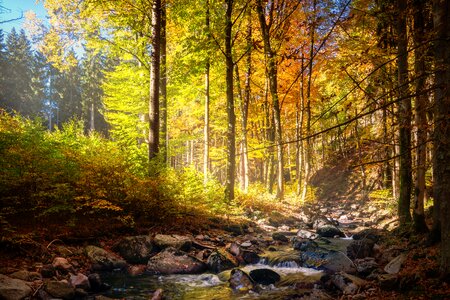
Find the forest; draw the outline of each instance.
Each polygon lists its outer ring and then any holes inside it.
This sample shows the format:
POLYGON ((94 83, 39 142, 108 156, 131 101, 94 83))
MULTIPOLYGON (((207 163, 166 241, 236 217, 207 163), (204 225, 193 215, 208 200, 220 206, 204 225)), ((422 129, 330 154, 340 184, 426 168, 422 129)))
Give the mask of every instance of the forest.
POLYGON ((12 21, 1 17, 5 8, 0 0, 0 299, 445 299, 450 296, 450 21, 448 0, 95 0, 40 0, 48 15, 42 19, 32 11, 25 12, 23 26, 4 32, 2 25, 12 21))

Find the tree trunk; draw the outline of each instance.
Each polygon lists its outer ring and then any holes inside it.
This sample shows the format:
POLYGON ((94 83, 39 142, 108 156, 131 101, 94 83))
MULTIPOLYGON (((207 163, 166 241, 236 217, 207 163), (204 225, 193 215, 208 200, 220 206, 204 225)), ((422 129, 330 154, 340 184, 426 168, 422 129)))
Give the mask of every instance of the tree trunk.
POLYGON ((398 202, 398 211, 400 226, 404 226, 411 222, 410 203, 410 199, 412 186, 411 147, 411 101, 408 95, 408 87, 407 36, 406 16, 407 8, 407 0, 396 0, 398 16, 397 24, 398 44, 398 57, 397 61, 398 69, 398 96, 400 100, 399 105, 398 117, 399 129, 400 163, 400 192, 398 202))
MULTIPOLYGON (((207 54, 205 68, 205 99, 204 134, 204 147, 203 166, 204 180, 204 184, 206 184, 208 180, 209 166, 209 148, 210 130, 209 109, 210 101, 210 61, 209 54, 207 54)), ((209 0, 206 0, 206 16, 205 20, 208 40, 207 42, 209 42, 210 21, 209 0)))
POLYGON ((151 44, 152 48, 151 57, 150 84, 149 118, 149 160, 151 160, 157 156, 159 151, 159 131, 160 127, 159 112, 159 95, 160 73, 160 60, 161 26, 161 0, 154 0, 152 10, 152 31, 151 29, 152 37, 151 44))
POLYGON ((281 122, 281 118, 280 107, 277 88, 278 87, 277 74, 276 52, 272 49, 270 41, 270 35, 268 26, 266 22, 266 18, 263 7, 262 0, 257 0, 257 10, 260 23, 262 36, 264 44, 264 49, 267 67, 267 75, 268 75, 270 91, 272 99, 272 106, 274 119, 275 135, 275 141, 277 149, 277 198, 282 199, 284 195, 283 157, 282 133, 281 122))
POLYGON ((168 118, 167 105, 167 70, 166 47, 167 38, 166 35, 166 2, 167 1, 163 0, 161 10, 161 45, 160 54, 161 64, 160 68, 161 76, 160 90, 161 102, 161 135, 162 137, 161 144, 163 148, 163 151, 161 151, 163 155, 162 159, 167 166, 168 162, 168 141, 169 143, 168 134, 168 126, 167 122, 168 118))
POLYGON ((435 126, 434 135, 435 148, 433 164, 434 180, 434 195, 435 207, 438 211, 441 230, 441 252, 440 269, 443 276, 450 276, 450 172, 449 164, 450 160, 450 61, 450 41, 449 8, 450 4, 448 0, 433 0, 433 18, 436 37, 434 44, 435 66, 436 70, 435 74, 436 88, 434 94, 435 98, 434 115, 435 126))
MULTIPOLYGON (((310 26, 310 48, 308 68, 309 71, 306 95, 306 103, 305 107, 306 121, 306 128, 305 133, 306 137, 310 136, 311 130, 311 85, 312 81, 313 61, 314 50, 315 36, 315 24, 316 4, 316 0, 313 0, 313 12, 314 16, 310 26)), ((305 202, 307 191, 307 187, 309 183, 309 179, 311 171, 311 138, 306 138, 305 144, 304 157, 304 166, 305 172, 301 202, 305 202)))
POLYGON ((233 0, 226 0, 226 16, 225 39, 226 74, 226 78, 227 114, 228 119, 227 138, 227 174, 225 192, 225 199, 229 202, 234 199, 235 170, 236 160, 235 153, 236 155, 235 142, 235 120, 233 86, 233 69, 234 65, 232 57, 232 14, 233 0))
POLYGON ((414 43, 416 47, 415 52, 415 77, 416 75, 415 90, 416 94, 415 101, 415 119, 417 130, 417 137, 416 160, 417 167, 415 185, 413 218, 415 231, 421 233, 429 231, 425 222, 424 207, 425 183, 426 161, 427 122, 426 112, 427 106, 427 100, 428 94, 424 92, 426 79, 425 74, 425 52, 422 45, 424 38, 424 0, 414 0, 414 43))

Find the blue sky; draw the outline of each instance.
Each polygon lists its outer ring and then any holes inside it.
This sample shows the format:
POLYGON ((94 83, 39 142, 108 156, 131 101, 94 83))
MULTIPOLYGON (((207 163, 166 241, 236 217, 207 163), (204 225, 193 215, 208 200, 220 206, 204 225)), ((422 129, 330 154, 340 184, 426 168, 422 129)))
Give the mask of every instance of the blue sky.
MULTIPOLYGON (((9 9, 9 12, 1 11, 0 16, 0 21, 3 21, 17 18, 21 16, 22 12, 24 13, 29 10, 31 10, 35 12, 38 18, 45 19, 46 15, 46 11, 43 5, 42 0, 39 1, 35 0, 0 0, 0 5, 4 8, 9 9)), ((5 32, 9 33, 13 26, 16 30, 20 30, 25 19, 23 19, 5 23, 0 24, 0 28, 5 32)))

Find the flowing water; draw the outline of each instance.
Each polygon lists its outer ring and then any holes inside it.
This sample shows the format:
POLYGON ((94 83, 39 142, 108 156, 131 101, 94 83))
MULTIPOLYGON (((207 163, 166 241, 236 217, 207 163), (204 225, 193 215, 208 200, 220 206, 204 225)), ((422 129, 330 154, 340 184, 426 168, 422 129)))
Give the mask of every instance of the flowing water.
POLYGON ((131 276, 121 273, 111 274, 103 276, 103 280, 112 286, 111 290, 104 295, 113 298, 140 299, 149 299, 149 297, 155 290, 159 288, 163 289, 165 299, 181 299, 210 300, 215 299, 219 300, 224 299, 268 299, 273 300, 293 297, 300 292, 292 288, 295 283, 313 283, 320 279, 322 272, 312 269, 299 267, 299 252, 294 250, 286 250, 264 253, 261 263, 254 265, 250 265, 240 268, 248 273, 254 269, 268 268, 278 273, 281 277, 280 282, 275 285, 270 285, 266 286, 258 285, 256 291, 240 294, 233 292, 230 288, 227 280, 230 271, 221 272, 219 275, 207 273, 196 275, 167 275, 163 276, 151 275, 131 276))

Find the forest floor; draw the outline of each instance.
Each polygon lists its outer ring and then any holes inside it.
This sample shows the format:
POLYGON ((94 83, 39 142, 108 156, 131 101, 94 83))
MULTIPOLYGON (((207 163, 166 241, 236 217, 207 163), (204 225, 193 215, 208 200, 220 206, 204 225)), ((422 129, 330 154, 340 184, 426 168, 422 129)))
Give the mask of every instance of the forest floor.
MULTIPOLYGON (((243 216, 225 219, 215 216, 198 222, 198 226, 192 225, 183 229, 160 226, 137 231, 113 232, 107 236, 91 236, 83 238, 72 236, 58 237, 52 240, 40 236, 38 232, 23 234, 13 247, 1 247, 0 252, 0 273, 27 281, 32 288, 33 298, 46 299, 40 291, 47 283, 43 271, 48 266, 55 265, 55 258, 62 257, 70 263, 69 272, 59 265, 50 277, 58 282, 71 279, 70 273, 91 274, 93 263, 84 250, 87 245, 95 245, 110 251, 126 236, 140 235, 144 234, 154 239, 157 234, 175 234, 189 239, 194 247, 188 252, 206 263, 208 254, 220 248, 230 252, 234 244, 239 249, 258 254, 271 247, 292 246, 307 240, 324 239, 316 236, 323 226, 334 226, 348 237, 354 237, 358 251, 367 251, 363 254, 354 253, 347 247, 347 255, 351 256, 357 270, 353 276, 346 277, 345 272, 337 272, 341 278, 329 272, 321 281, 320 286, 327 292, 319 298, 302 294, 288 299, 450 299, 450 286, 447 281, 439 277, 438 261, 439 253, 439 245, 427 245, 427 235, 416 235, 407 230, 399 230, 397 219, 391 205, 365 193, 361 193, 362 184, 354 170, 341 164, 336 167, 325 168, 316 173, 312 181, 317 199, 299 206, 287 200, 276 210, 264 213, 250 207, 243 216), (392 265, 392 260, 397 260, 397 270, 386 271, 386 265, 392 265), (302 233, 312 233, 311 237, 302 237, 302 233), (34 280, 30 274, 38 276, 34 280), (368 251, 365 245, 371 245, 368 251)), ((133 274, 143 272, 146 266, 129 264, 127 270, 133 274)), ((0 295, 3 282, 3 276, 0 280, 0 295)))

